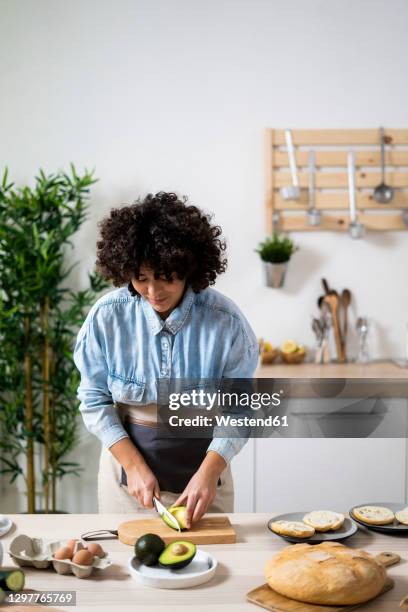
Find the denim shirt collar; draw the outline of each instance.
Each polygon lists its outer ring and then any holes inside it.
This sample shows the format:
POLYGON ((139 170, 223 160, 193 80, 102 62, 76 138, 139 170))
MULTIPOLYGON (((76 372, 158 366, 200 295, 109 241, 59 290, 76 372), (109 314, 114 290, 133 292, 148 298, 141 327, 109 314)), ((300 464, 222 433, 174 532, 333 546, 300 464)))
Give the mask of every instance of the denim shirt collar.
POLYGON ((145 298, 141 297, 142 307, 151 329, 154 335, 155 335, 162 331, 168 331, 175 335, 181 328, 184 324, 188 316, 192 306, 195 294, 190 286, 188 286, 181 302, 169 315, 164 321, 145 298))

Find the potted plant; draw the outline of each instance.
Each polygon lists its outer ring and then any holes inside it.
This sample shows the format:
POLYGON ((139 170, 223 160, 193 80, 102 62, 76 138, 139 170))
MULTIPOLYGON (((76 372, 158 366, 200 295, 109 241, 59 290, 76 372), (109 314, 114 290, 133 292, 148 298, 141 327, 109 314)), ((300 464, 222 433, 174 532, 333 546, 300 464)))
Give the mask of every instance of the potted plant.
POLYGON ((12 482, 19 476, 23 478, 27 499, 27 512, 57 512, 56 482, 69 473, 79 474, 80 464, 66 461, 66 455, 77 443, 78 402, 76 396, 80 376, 71 357, 76 335, 88 309, 107 284, 98 274, 89 274, 89 286, 82 291, 72 291, 65 282, 74 264, 66 265, 70 240, 86 218, 87 201, 90 187, 95 181, 91 173, 86 172, 80 177, 72 165, 70 173, 46 175, 40 170, 33 187, 16 188, 8 181, 7 170, 0 185, 0 473, 7 474, 12 482), (42 491, 42 508, 38 509, 36 495, 42 491))
POLYGON ((283 286, 288 263, 294 252, 299 249, 288 236, 275 232, 260 243, 256 251, 260 256, 264 264, 264 270, 266 283, 267 287, 278 288, 283 286))

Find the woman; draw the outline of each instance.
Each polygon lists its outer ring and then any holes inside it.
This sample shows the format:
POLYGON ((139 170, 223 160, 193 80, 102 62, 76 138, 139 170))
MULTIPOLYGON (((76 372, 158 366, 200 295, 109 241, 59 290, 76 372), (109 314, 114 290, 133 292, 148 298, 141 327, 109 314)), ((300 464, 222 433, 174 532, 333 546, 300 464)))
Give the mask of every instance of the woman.
POLYGON ((242 439, 215 438, 211 440, 162 440, 157 435, 157 380, 162 379, 192 379, 251 378, 257 365, 258 347, 255 335, 244 316, 231 300, 209 287, 226 268, 225 243, 220 239, 221 229, 210 224, 210 218, 196 207, 178 199, 176 194, 161 192, 133 205, 111 210, 110 215, 101 222, 101 237, 97 244, 97 266, 101 274, 119 288, 105 295, 93 305, 78 335, 73 358, 82 376, 77 395, 81 401, 80 409, 86 428, 100 439, 102 447, 98 479, 99 511, 113 513, 142 511, 152 508, 153 494, 166 505, 187 505, 187 526, 196 521, 207 511, 233 512, 233 490, 230 461, 246 442, 242 439))

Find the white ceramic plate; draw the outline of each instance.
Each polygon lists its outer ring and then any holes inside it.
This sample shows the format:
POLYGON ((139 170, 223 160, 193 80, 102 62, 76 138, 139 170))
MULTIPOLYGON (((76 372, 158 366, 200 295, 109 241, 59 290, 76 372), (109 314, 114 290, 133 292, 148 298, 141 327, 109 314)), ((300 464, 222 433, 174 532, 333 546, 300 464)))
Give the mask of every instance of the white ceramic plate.
POLYGON ((217 566, 217 560, 210 554, 198 548, 192 563, 181 569, 177 570, 173 570, 156 566, 149 567, 144 565, 135 557, 129 558, 128 567, 133 578, 140 583, 154 588, 171 589, 178 589, 196 586, 204 583, 208 581, 214 576, 217 566))
POLYGON ((8 533, 11 528, 13 524, 13 522, 7 516, 0 514, 0 537, 8 533))

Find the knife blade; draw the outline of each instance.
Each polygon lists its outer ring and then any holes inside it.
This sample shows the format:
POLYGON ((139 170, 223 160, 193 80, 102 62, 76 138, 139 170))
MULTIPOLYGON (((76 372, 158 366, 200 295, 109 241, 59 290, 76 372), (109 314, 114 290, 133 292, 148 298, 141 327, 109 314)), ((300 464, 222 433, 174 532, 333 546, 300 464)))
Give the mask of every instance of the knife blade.
POLYGON ((179 532, 181 532, 181 528, 177 520, 165 507, 154 495, 153 497, 153 504, 160 517, 166 516, 168 520, 172 523, 179 532))

